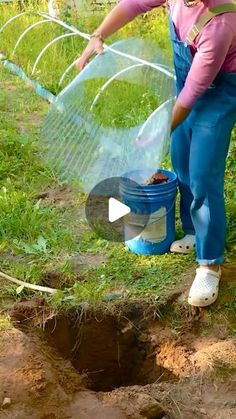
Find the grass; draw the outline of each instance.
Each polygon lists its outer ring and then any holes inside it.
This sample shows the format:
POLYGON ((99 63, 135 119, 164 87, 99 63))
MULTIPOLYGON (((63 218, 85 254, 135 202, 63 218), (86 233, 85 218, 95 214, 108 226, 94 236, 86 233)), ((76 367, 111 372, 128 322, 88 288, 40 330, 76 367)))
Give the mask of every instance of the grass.
POLYGON ((229 378, 233 376, 236 372, 236 366, 219 359, 215 359, 214 358, 212 367, 214 376, 215 376, 220 379, 223 380, 226 378, 229 378))
MULTIPOLYGON (((128 81, 120 80, 112 83, 112 86, 105 91, 101 96, 100 99, 93 109, 93 116, 99 126, 110 127, 117 129, 134 127, 144 122, 153 111, 160 105, 161 101, 154 95, 148 82, 143 81, 143 85, 132 83, 132 87, 128 81), (109 112, 107 112, 107 104, 109 104, 109 112), (126 109, 130 109, 129 113, 126 109)), ((86 103, 89 107, 88 109, 84 108, 83 111, 88 112, 90 111, 90 105, 101 87, 105 83, 106 79, 99 78, 94 81, 85 83, 85 91, 86 103)))
MULTIPOLYGON (((39 129, 42 118, 48 109, 48 105, 42 101, 24 84, 1 67, 0 114, 0 254, 1 268, 9 274, 30 282, 42 284, 49 271, 66 277, 67 288, 54 296, 52 302, 58 307, 64 299, 69 304, 76 304, 81 301, 98 302, 123 297, 145 299, 157 299, 168 294, 175 284, 181 281, 181 275, 191 266, 195 264, 193 256, 162 255, 157 257, 151 256, 140 256, 132 254, 121 244, 111 244, 96 236, 88 227, 82 213, 85 197, 75 189, 70 200, 65 205, 61 206, 38 197, 40 193, 49 187, 56 190, 62 186, 58 175, 52 171, 42 159, 39 137, 39 129), (81 273, 75 273, 70 258, 81 253, 89 255, 104 255, 105 262, 99 266, 88 268, 81 273)), ((73 47, 64 44, 51 51, 49 66, 45 55, 36 77, 47 87, 54 91, 58 89, 56 81, 79 48, 75 43, 73 47)), ((157 25, 159 33, 158 42, 167 58, 171 56, 167 34, 166 19, 162 11, 158 11, 160 20, 156 22, 155 13, 148 18, 142 17, 120 32, 122 36, 140 35, 156 41, 157 25)), ((228 251, 236 252, 235 216, 236 212, 234 185, 235 167, 234 162, 235 150, 233 146, 227 168, 226 200, 229 217, 228 251)), ((26 41, 18 51, 17 59, 29 72, 37 49, 52 35, 49 27, 41 35, 34 36, 31 43, 26 41)), ((3 39, 1 48, 6 52, 10 51, 23 25, 29 24, 28 16, 25 22, 14 26, 3 39)), ((91 20, 80 19, 80 27, 90 33, 100 17, 94 16, 91 20)), ((2 7, 1 21, 5 21, 15 9, 2 7)), ((125 91, 122 108, 126 106, 126 114, 130 114, 130 99, 125 91)), ((144 97, 142 118, 154 99, 149 96, 148 100, 144 97)), ((11 286, 3 288, 3 296, 15 294, 15 289, 11 286)), ((78 18, 71 15, 67 18, 75 24, 78 18)), ((31 295, 24 289, 19 296, 31 295)), ((142 98, 145 93, 140 91, 142 98)))
MULTIPOLYGON (((20 64, 27 74, 31 74, 35 60, 40 52, 46 44, 56 37, 65 33, 65 30, 53 23, 48 23, 37 26, 30 31, 26 35, 19 44, 13 56, 14 48, 19 37, 24 30, 32 24, 41 20, 40 17, 28 14, 14 21, 0 34, 1 48, 8 58, 20 64)), ((58 83, 65 69, 80 55, 86 44, 82 38, 73 36, 62 40, 51 46, 45 53, 40 61, 34 76, 44 86, 53 92, 58 92, 71 80, 76 76, 76 69, 71 69, 63 84, 59 87, 58 83)), ((148 19, 142 17, 131 23, 124 29, 110 39, 109 44, 121 38, 126 38, 132 36, 142 36, 147 38, 151 41, 155 41, 161 48, 166 57, 169 59, 171 55, 169 45, 168 31, 166 17, 162 10, 152 13, 148 19), (157 13, 159 17, 158 29, 160 36, 156 37, 157 29, 157 21, 155 17, 157 13)), ((62 9, 62 14, 61 18, 68 23, 73 25, 82 31, 87 33, 91 33, 101 20, 101 14, 94 14, 88 19, 86 14, 79 16, 66 8, 62 9)), ((18 3, 6 4, 0 4, 0 25, 4 24, 9 18, 19 13, 18 3)), ((36 4, 28 2, 27 10, 43 11, 47 11, 47 2, 42 0, 36 4)))
POLYGON ((11 325, 10 318, 6 315, 4 315, 0 314, 0 333, 3 332, 10 330, 12 327, 12 323, 11 325))
MULTIPOLYGON (((74 284, 68 293, 75 296, 73 302, 82 300, 91 301, 100 301, 108 295, 126 295, 131 298, 138 297, 146 298, 163 295, 176 282, 183 271, 193 263, 194 258, 164 255, 157 258, 152 256, 148 257, 132 255, 122 244, 111 244, 99 238, 89 229, 85 220, 78 213, 83 207, 85 197, 74 190, 72 202, 63 208, 48 203, 36 197, 48 187, 57 188, 61 186, 57 177, 43 161, 40 154, 39 132, 40 120, 47 110, 48 106, 36 96, 33 92, 14 76, 11 75, 1 67, 1 86, 0 99, 1 107, 0 132, 1 151, 0 174, 0 247, 1 269, 16 277, 35 283, 41 283, 45 275, 52 270, 67 276, 69 284, 74 284), (80 253, 87 254, 103 254, 106 260, 101 266, 88 269, 82 275, 74 273, 70 261, 72 256, 80 253)), ((64 292, 53 298, 56 303, 68 292, 64 292)))

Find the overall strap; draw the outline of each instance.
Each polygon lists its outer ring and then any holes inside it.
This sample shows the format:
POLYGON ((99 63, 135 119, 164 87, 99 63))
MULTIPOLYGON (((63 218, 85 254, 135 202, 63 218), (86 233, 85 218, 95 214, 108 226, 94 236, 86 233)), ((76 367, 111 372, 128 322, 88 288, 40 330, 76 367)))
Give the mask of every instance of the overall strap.
POLYGON ((188 34, 186 40, 188 43, 192 43, 199 34, 200 32, 209 21, 216 16, 224 13, 235 12, 236 14, 236 4, 230 3, 226 3, 214 7, 210 9, 203 14, 198 21, 193 27, 188 34))

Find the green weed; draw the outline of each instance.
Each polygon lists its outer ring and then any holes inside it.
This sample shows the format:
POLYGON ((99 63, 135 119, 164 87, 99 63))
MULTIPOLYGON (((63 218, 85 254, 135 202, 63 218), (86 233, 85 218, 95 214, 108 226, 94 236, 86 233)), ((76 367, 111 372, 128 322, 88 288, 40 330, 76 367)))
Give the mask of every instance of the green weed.
POLYGON ((224 379, 232 377, 236 372, 236 366, 219 359, 214 359, 212 363, 213 363, 212 368, 214 376, 215 376, 220 379, 224 380, 224 379))
POLYGON ((12 323, 11 325, 10 319, 7 315, 1 314, 0 315, 0 332, 4 332, 10 330, 12 327, 12 323))

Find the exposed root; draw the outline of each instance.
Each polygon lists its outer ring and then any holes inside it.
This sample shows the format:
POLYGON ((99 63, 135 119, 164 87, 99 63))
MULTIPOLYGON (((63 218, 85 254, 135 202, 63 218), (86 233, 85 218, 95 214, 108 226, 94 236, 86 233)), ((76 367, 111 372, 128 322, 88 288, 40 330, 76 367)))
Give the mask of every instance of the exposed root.
POLYGON ((26 282, 15 278, 8 275, 2 272, 0 272, 0 278, 10 281, 20 286, 33 290, 53 294, 57 291, 59 290, 55 289, 43 286, 32 284, 26 282))

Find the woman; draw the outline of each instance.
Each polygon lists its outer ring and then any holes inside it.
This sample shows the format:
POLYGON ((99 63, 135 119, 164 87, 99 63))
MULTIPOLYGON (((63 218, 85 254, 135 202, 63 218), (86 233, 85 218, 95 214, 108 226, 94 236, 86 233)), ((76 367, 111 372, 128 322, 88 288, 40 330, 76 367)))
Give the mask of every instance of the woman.
MULTIPOLYGON (((225 244, 226 226, 224 202, 224 173, 231 132, 236 121, 236 5, 225 0, 173 0, 168 6, 170 18, 170 33, 173 47, 176 76, 177 98, 173 111, 172 127, 171 155, 173 167, 178 176, 181 197, 180 210, 183 229, 185 235, 183 239, 172 243, 171 252, 189 253, 196 246, 197 261, 199 265, 188 298, 190 305, 202 307, 210 305, 217 299, 225 244)), ((94 53, 103 53, 103 40, 140 14, 164 4, 165 0, 121 0, 119 4, 110 12, 101 25, 93 34, 87 47, 77 63, 78 69, 82 69, 94 53)))

